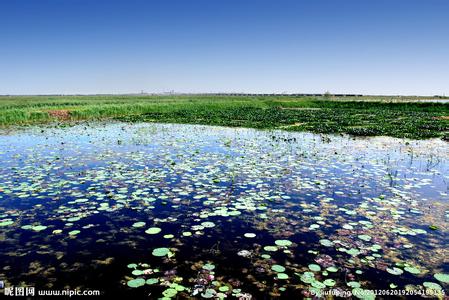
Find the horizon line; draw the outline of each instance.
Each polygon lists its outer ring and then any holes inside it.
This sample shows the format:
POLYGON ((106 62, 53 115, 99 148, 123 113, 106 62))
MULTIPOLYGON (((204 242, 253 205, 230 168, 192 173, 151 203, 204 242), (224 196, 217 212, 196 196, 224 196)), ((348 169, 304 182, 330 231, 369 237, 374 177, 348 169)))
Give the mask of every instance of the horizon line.
POLYGON ((0 97, 21 96, 23 97, 28 96, 122 96, 137 96, 141 95, 150 96, 179 96, 186 95, 199 96, 203 95, 228 96, 327 96, 325 95, 336 97, 416 97, 443 98, 447 98, 446 94, 438 95, 439 94, 431 95, 415 95, 393 94, 366 94, 344 93, 333 93, 329 92, 321 93, 259 93, 233 92, 177 92, 171 91, 169 92, 146 92, 112 93, 65 93, 31 94, 0 94, 0 97))

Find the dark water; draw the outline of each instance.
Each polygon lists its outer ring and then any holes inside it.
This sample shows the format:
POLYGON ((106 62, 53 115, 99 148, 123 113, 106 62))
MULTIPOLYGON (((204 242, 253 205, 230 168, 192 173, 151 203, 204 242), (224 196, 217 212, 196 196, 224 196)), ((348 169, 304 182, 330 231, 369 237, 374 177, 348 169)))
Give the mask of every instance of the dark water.
POLYGON ((1 132, 0 139, 0 279, 8 286, 32 286, 43 289, 98 289, 103 296, 124 295, 148 299, 165 298, 211 298, 296 299, 333 290, 361 293, 367 290, 425 291, 447 289, 448 258, 449 178, 449 144, 438 140, 415 141, 385 138, 354 139, 349 137, 187 125, 102 123, 62 128, 43 127, 1 132))

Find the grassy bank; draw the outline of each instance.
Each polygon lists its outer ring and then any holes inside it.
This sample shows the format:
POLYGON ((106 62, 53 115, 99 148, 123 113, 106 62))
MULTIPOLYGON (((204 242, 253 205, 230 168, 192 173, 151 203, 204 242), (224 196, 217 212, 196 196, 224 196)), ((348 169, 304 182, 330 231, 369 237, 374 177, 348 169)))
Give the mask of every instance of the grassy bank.
POLYGON ((224 96, 120 96, 20 96, 0 97, 0 126, 33 124, 52 121, 85 120, 98 120, 110 118, 131 121, 166 122, 249 127, 268 129, 281 128, 286 130, 307 131, 326 133, 346 133, 356 135, 382 135, 413 138, 427 138, 434 137, 449 138, 449 103, 411 103, 395 98, 382 98, 376 101, 361 98, 353 99, 330 99, 310 97, 290 97, 268 96, 262 97, 224 96))

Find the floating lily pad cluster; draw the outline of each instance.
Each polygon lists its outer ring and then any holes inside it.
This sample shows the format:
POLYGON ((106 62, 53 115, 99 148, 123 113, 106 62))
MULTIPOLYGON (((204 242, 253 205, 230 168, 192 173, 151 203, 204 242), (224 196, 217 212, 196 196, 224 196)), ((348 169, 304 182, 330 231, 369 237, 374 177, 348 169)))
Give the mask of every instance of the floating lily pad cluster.
MULTIPOLYGON (((158 268, 153 268, 147 263, 131 263, 126 266, 131 270, 131 276, 126 276, 126 285, 130 288, 140 288, 146 286, 155 286, 164 288, 161 296, 164 298, 175 298, 179 296, 185 297, 188 295, 195 296, 199 296, 203 298, 216 298, 223 299, 229 296, 240 297, 250 295, 244 292, 239 288, 235 287, 236 282, 228 283, 219 280, 215 280, 215 265, 208 263, 203 264, 193 282, 196 284, 184 285, 184 279, 178 275, 175 269, 163 271, 158 268)), ((194 269, 198 264, 192 266, 194 269)))

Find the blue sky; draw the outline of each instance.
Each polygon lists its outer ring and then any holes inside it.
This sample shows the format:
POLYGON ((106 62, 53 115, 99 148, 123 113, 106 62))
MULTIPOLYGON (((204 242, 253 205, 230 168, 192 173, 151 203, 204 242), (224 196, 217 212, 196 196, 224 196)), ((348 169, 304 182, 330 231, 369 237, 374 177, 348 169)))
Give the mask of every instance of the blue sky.
POLYGON ((309 93, 329 91, 335 93, 449 95, 449 1, 445 0, 270 0, 178 0, 139 1, 87 0, 0 0, 0 94, 102 93, 161 92, 173 90, 177 92, 298 92, 309 93))

